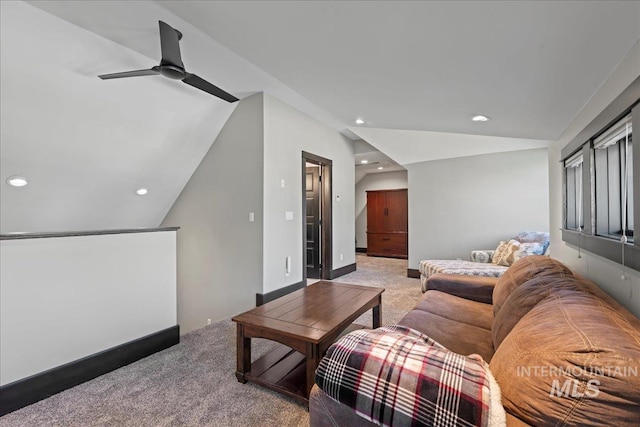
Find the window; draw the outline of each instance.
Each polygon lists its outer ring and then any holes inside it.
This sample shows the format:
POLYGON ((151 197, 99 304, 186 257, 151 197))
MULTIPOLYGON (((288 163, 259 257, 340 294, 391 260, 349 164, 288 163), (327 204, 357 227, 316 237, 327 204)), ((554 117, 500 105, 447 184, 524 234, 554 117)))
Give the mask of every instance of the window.
POLYGON ((629 242, 633 241, 633 198, 632 129, 631 116, 629 115, 615 124, 594 140, 595 180, 595 203, 596 225, 595 234, 600 236, 618 239, 626 238, 629 242))
POLYGON ((583 161, 582 152, 579 152, 568 159, 564 162, 565 168, 566 191, 565 198, 566 202, 565 209, 565 228, 573 230, 582 231, 584 227, 583 203, 582 198, 582 179, 583 161))
POLYGON ((640 148, 637 143, 634 151, 631 124, 640 129, 640 75, 637 78, 561 150, 562 163, 558 165, 563 174, 564 212, 562 235, 563 241, 577 248, 579 257, 582 250, 598 255, 622 265, 622 269, 630 268, 640 273, 640 238, 635 238, 634 224, 640 224, 640 148))

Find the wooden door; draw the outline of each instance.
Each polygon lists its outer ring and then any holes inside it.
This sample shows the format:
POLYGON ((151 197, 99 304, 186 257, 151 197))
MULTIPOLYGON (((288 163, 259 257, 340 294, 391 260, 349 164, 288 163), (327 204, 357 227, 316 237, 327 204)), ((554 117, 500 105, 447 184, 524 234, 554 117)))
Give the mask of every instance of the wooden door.
POLYGON ((386 210, 386 199, 385 192, 375 191, 367 192, 367 232, 381 232, 385 231, 386 225, 386 218, 385 214, 386 210))
POLYGON ((407 258, 408 252, 408 210, 407 205, 408 201, 406 188, 399 190, 380 190, 367 192, 367 255, 378 256, 407 258))
POLYGON ((408 203, 407 196, 407 190, 399 190, 397 191, 390 191, 386 192, 386 202, 385 231, 392 232, 404 232, 408 231, 408 220, 407 207, 408 203))
POLYGON ((306 167, 306 225, 307 229, 306 254, 307 278, 321 278, 320 273, 321 264, 320 259, 320 211, 320 190, 319 167, 306 167))

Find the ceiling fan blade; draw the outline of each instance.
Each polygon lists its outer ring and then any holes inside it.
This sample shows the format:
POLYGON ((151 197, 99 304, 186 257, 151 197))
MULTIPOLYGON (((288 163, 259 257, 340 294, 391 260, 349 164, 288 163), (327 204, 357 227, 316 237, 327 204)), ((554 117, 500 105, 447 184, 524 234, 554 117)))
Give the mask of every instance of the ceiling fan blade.
POLYGON ((163 21, 159 21, 162 57, 160 65, 172 65, 184 69, 184 66, 181 57, 179 42, 182 36, 182 34, 163 21))
POLYGON ((238 101, 239 99, 216 86, 204 80, 198 76, 194 74, 187 73, 187 76, 182 80, 183 82, 199 89, 213 95, 218 97, 230 103, 238 101))
POLYGON ((144 76, 155 75, 159 74, 159 67, 157 66, 150 69, 130 71, 110 74, 101 75, 97 76, 102 79, 110 79, 131 77, 144 76))

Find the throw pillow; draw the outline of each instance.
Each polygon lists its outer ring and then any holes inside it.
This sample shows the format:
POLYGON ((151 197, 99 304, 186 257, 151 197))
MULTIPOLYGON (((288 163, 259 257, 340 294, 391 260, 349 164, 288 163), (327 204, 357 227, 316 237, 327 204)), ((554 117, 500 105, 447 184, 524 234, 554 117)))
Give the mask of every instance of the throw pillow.
POLYGON ((520 248, 521 243, 511 238, 503 247, 499 246, 494 255, 492 261, 495 264, 509 267, 515 260, 515 254, 520 248), (498 253, 500 249, 500 253, 498 253))
POLYGON ((492 258, 491 262, 494 264, 499 265, 504 265, 499 263, 505 255, 508 247, 508 243, 505 241, 500 241, 500 242, 493 255, 492 258))
POLYGON ((493 250, 475 250, 470 252, 470 258, 472 262, 483 263, 490 263, 494 252, 493 250))
POLYGON ((518 242, 518 247, 513 254, 513 262, 530 255, 544 255, 545 251, 545 247, 544 243, 533 242, 529 243, 522 243, 518 242))

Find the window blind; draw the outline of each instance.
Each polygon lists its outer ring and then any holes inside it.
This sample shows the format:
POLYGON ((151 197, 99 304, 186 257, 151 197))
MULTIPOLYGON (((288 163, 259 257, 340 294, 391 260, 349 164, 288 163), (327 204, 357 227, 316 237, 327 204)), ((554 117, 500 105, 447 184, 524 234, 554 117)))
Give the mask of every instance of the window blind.
POLYGON ((571 157, 565 160, 564 164, 565 168, 577 167, 583 163, 583 156, 582 151, 581 151, 571 156, 571 157))
POLYGON ((621 139, 625 138, 632 133, 632 124, 631 115, 629 114, 606 131, 594 140, 594 149, 603 149, 618 142, 621 139))

